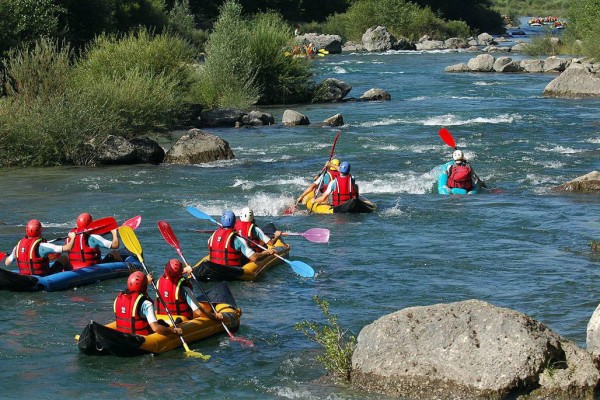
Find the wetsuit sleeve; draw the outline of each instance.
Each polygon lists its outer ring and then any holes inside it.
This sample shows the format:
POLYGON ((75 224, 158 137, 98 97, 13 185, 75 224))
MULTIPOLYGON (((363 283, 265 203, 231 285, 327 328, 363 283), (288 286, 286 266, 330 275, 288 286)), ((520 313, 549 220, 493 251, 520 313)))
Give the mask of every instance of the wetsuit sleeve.
POLYGON ((195 311, 199 309, 197 303, 193 297, 193 293, 191 288, 187 286, 183 286, 183 295, 185 296, 186 302, 190 307, 193 311, 195 311))
POLYGON ((145 300, 142 304, 141 308, 141 312, 146 318, 149 324, 150 323, 157 322, 157 320, 154 307, 152 302, 148 300, 145 300))
POLYGON ((88 239, 88 243, 90 247, 98 248, 100 247, 110 249, 112 245, 112 241, 106 239, 99 235, 93 234, 91 235, 90 235, 88 239))
POLYGON ((56 245, 52 243, 40 243, 38 252, 39 250, 40 257, 45 257, 49 255, 49 254, 60 253, 62 252, 62 245, 56 245))
POLYGON ((241 251, 243 255, 247 258, 249 258, 256 253, 248 246, 246 241, 237 236, 236 236, 234 240, 234 248, 239 251, 241 251))
POLYGON ((11 253, 7 258, 9 263, 12 263, 14 261, 16 252, 17 251, 17 247, 15 246, 11 252, 11 253))
POLYGON ((262 241, 262 242, 267 243, 271 240, 270 239, 259 227, 255 226, 254 228, 256 236, 262 241))

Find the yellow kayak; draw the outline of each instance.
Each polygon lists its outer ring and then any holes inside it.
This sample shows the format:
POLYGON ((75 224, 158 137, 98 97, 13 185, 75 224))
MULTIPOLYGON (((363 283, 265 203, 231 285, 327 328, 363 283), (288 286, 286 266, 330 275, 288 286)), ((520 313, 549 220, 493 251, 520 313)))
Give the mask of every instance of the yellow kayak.
POLYGON ((336 206, 323 203, 319 204, 314 204, 314 193, 310 193, 303 199, 303 203, 309 212, 317 214, 351 213, 370 213, 376 210, 376 205, 368 200, 359 198, 352 199, 340 205, 336 206))

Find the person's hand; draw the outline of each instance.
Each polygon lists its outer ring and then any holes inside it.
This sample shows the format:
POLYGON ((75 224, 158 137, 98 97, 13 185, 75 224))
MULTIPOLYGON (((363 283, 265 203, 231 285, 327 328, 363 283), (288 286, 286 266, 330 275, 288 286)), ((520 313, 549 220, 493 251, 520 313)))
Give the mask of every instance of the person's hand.
POLYGON ((188 278, 192 274, 193 270, 191 266, 187 265, 183 270, 183 274, 187 274, 188 278))
POLYGON ((219 321, 223 321, 223 317, 222 313, 218 312, 214 314, 215 319, 219 321))
POLYGON ((237 308, 236 311, 236 312, 239 318, 240 317, 241 317, 243 313, 241 308, 237 308))
POLYGON ((152 274, 147 274, 146 277, 147 278, 147 282, 149 285, 152 284, 153 280, 153 278, 152 274))
POLYGON ((183 333, 182 329, 178 327, 172 327, 172 329, 175 334, 182 335, 183 333))

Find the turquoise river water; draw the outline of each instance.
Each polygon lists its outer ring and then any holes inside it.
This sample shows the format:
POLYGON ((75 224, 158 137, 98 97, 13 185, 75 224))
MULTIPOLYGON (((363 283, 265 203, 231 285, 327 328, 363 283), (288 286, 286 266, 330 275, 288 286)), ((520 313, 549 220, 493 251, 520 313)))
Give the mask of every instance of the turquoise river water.
MULTIPOLYGON (((141 214, 144 220, 137 231, 148 266, 158 273, 175 252, 160 236, 156 223, 163 218, 171 223, 189 261, 205 256, 207 236, 191 230, 213 228, 209 222, 195 219, 184 210, 189 204, 217 217, 226 208, 253 207, 261 224, 272 221, 284 230, 300 232, 316 226, 332 230, 330 244, 318 244, 290 236, 291 259, 306 262, 318 272, 314 279, 301 279, 285 264, 271 270, 257 282, 232 282, 230 287, 244 313, 239 334, 256 342, 253 348, 242 347, 223 335, 190 346, 213 357, 207 362, 185 357, 182 351, 126 359, 80 355, 73 339, 91 319, 105 323, 113 320, 112 303, 126 279, 109 281, 64 292, 40 293, 0 292, 0 398, 91 398, 368 399, 382 398, 318 380, 325 372, 314 359, 320 348, 292 328, 300 320, 322 321, 322 315, 312 299, 315 294, 328 301, 340 324, 354 334, 375 319, 405 307, 477 299, 524 312, 584 347, 587 323, 600 299, 599 257, 590 252, 589 241, 600 238, 600 196, 556 193, 549 188, 600 168, 600 100, 545 99, 540 94, 554 76, 542 74, 447 74, 443 67, 470 59, 471 53, 391 52, 387 53, 331 55, 315 61, 319 78, 336 77, 352 85, 352 97, 374 87, 384 88, 392 94, 391 102, 356 102, 292 106, 315 122, 341 112, 345 121, 335 154, 350 162, 362 194, 378 205, 378 212, 368 215, 283 215, 328 157, 336 129, 313 126, 209 130, 230 142, 236 160, 194 166, 144 165, 102 168, 58 168, 1 170, 0 179, 6 190, 0 200, 0 248, 6 252, 16 243, 30 217, 42 220, 47 238, 64 235, 82 210, 99 217, 113 214, 119 221, 141 214), (449 160, 452 150, 441 141, 436 131, 446 125, 492 192, 466 197, 445 197, 435 193, 436 167, 449 160)), ((284 108, 269 108, 279 122, 284 108)))

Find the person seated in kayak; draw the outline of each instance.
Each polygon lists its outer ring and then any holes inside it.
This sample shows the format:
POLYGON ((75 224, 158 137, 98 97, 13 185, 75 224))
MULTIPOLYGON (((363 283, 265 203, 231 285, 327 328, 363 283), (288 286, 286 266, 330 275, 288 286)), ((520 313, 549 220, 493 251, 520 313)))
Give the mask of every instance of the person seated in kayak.
POLYGON ((152 333, 158 333, 164 335, 182 334, 181 328, 168 326, 159 323, 155 313, 154 305, 147 293, 147 286, 152 278, 150 275, 146 276, 142 271, 135 271, 127 278, 127 289, 121 292, 114 301, 113 308, 115 313, 117 330, 124 333, 143 335, 148 335, 152 333))
POLYGON ((208 241, 209 261, 220 266, 232 266, 239 267, 243 266, 243 256, 252 262, 255 262, 269 255, 275 254, 276 250, 272 248, 257 253, 248 246, 248 242, 237 234, 234 228, 235 226, 236 217, 234 213, 228 210, 223 213, 221 217, 221 227, 212 234, 208 241))
POLYGON ((339 159, 333 159, 325 165, 324 169, 324 173, 320 173, 315 179, 299 197, 296 201, 298 203, 302 203, 304 199, 309 193, 314 192, 316 197, 324 192, 329 184, 332 181, 339 176, 339 167, 340 163, 339 159))
POLYGON ((354 178, 350 173, 351 166, 349 162, 345 161, 340 164, 339 169, 340 175, 330 183, 324 193, 314 200, 314 204, 319 204, 327 201, 327 199, 331 193, 331 200, 329 204, 333 206, 338 206, 354 198, 358 198, 359 192, 358 185, 356 185, 354 178))
MULTIPOLYGON (((193 294, 192 285, 187 279, 183 278, 184 268, 181 262, 176 259, 171 259, 165 266, 164 273, 157 281, 156 313, 160 315, 168 315, 167 311, 174 315, 184 316, 188 319, 196 318, 204 316, 216 321, 222 321, 224 316, 220 313, 214 314, 209 304, 199 304, 193 294), (159 294, 163 301, 160 301, 159 294)), ((191 274, 191 267, 189 271, 191 274)))
POLYGON ((41 236, 43 227, 40 221, 36 219, 32 219, 26 224, 25 237, 19 241, 5 261, 5 265, 10 265, 15 259, 21 275, 35 275, 44 276, 63 271, 69 262, 65 254, 54 260, 52 267, 49 258, 52 255, 70 251, 74 244, 57 245, 47 242, 41 236))
POLYGON ((77 269, 86 267, 104 262, 120 261, 121 259, 117 251, 115 251, 107 255, 103 261, 100 248, 111 249, 118 249, 119 245, 119 241, 116 228, 111 231, 112 236, 112 240, 108 240, 97 234, 76 234, 87 227, 93 220, 92 216, 86 212, 79 215, 76 221, 76 228, 72 229, 68 237, 67 242, 73 243, 71 251, 69 253, 69 261, 72 268, 77 269))
POLYGON ((259 245, 263 247, 273 246, 281 236, 282 232, 278 230, 275 232, 273 238, 269 238, 263 231, 262 229, 255 225, 255 219, 253 210, 247 207, 246 207, 241 210, 239 219, 235 223, 234 228, 238 236, 246 239, 249 247, 255 252, 261 252, 259 245))
POLYGON ((453 153, 453 157, 454 163, 449 165, 446 170, 448 177, 446 187, 449 189, 457 188, 464 189, 468 192, 473 190, 475 184, 485 187, 485 183, 477 176, 461 150, 455 150, 453 153))

